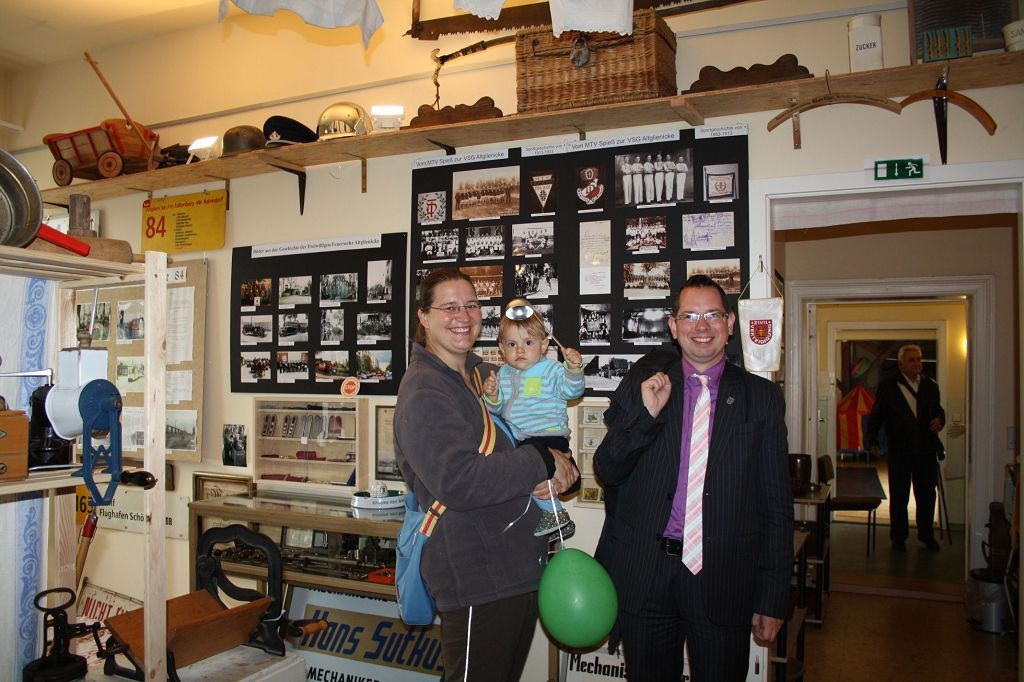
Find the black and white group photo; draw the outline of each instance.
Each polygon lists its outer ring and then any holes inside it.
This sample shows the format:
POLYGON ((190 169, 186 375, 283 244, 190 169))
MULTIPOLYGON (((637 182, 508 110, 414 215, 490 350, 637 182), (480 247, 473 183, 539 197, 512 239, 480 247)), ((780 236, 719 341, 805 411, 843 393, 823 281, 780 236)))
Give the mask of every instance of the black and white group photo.
POLYGON ((670 291, 670 279, 671 261, 656 261, 655 262, 627 263, 623 264, 623 281, 624 297, 629 298, 668 298, 670 291))
POLYGON ((358 275, 354 273, 339 273, 322 275, 320 279, 320 305, 324 307, 335 306, 347 302, 355 302, 358 298, 358 275))
POLYGON ((344 309, 327 309, 321 311, 320 327, 321 345, 336 345, 344 341, 344 333, 345 313, 344 309))
POLYGON ((503 265, 484 265, 463 267, 459 269, 470 278, 474 286, 478 299, 503 298, 503 265))
POLYGON ((552 263, 527 263, 515 265, 515 296, 540 298, 557 295, 558 291, 558 282, 556 265, 552 263))
POLYGON ((694 261, 687 261, 687 278, 700 274, 708 276, 721 286, 727 294, 739 294, 741 290, 741 264, 739 258, 730 258, 728 259, 713 259, 694 261))
POLYGON ((502 310, 501 306, 486 305, 481 307, 482 326, 479 340, 496 340, 498 336, 499 327, 502 315, 502 310))
POLYGON ((423 231, 421 242, 421 256, 424 263, 447 261, 453 261, 457 259, 459 252, 459 237, 457 228, 443 228, 423 231))
POLYGON ((297 276, 295 277, 281 277, 279 283, 279 306, 309 305, 312 301, 312 276, 297 276))
POLYGON ((367 262, 367 303, 386 302, 392 300, 392 288, 393 284, 392 273, 393 262, 389 260, 374 260, 367 262))
POLYGON ((282 351, 276 353, 276 378, 279 383, 288 383, 301 380, 307 380, 309 377, 309 353, 306 351, 282 351))
POLYGON ((270 352, 242 352, 240 355, 240 360, 241 382, 250 383, 270 379, 270 352))
POLYGON ((539 223, 512 224, 512 256, 542 256, 553 255, 555 246, 554 227, 553 222, 543 222, 539 223))
POLYGON ((626 219, 625 231, 626 243, 626 250, 636 253, 651 252, 656 252, 667 248, 667 219, 664 215, 657 216, 631 217, 626 219))
POLYGON ((671 338, 667 320, 671 312, 668 308, 643 308, 624 310, 622 314, 622 342, 646 345, 655 345, 668 342, 671 338))
POLYGON ((505 252, 503 230, 502 225, 473 225, 468 227, 465 248, 467 260, 482 260, 503 257, 505 252))
POLYGON ((519 207, 520 189, 520 166, 504 166, 502 167, 453 172, 452 177, 452 189, 453 203, 452 218, 456 220, 485 218, 506 215, 517 215, 520 211, 519 207))
POLYGON ((270 297, 271 295, 272 281, 270 277, 243 281, 240 286, 240 304, 243 308, 250 307, 258 307, 264 305, 268 305, 272 303, 270 297))
POLYGON ((592 390, 604 392, 612 392, 617 389, 622 379, 633 365, 642 356, 638 355, 584 355, 584 370, 586 387, 592 390))
POLYGON ((246 425, 224 424, 222 434, 223 441, 222 458, 222 463, 226 466, 232 466, 243 467, 247 466, 246 459, 247 440, 246 425))
POLYGON ((357 341, 360 343, 391 340, 392 314, 388 311, 372 311, 374 312, 358 313, 357 318, 357 341))
POLYGON ((615 156, 616 204, 620 206, 657 204, 693 201, 692 148, 679 147, 671 149, 663 149, 655 152, 647 151, 637 154, 621 154, 615 156))
POLYGON ((587 303, 580 305, 580 316, 579 339, 581 345, 607 345, 610 341, 610 303, 587 303))

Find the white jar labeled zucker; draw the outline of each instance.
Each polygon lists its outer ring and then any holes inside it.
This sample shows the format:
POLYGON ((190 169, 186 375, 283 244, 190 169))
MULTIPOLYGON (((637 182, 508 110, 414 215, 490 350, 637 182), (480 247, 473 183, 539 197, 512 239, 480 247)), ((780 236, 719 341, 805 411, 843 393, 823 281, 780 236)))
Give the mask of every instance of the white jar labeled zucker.
POLYGON ((879 69, 883 68, 881 18, 880 14, 868 14, 857 16, 851 19, 848 24, 850 59, 850 71, 854 72, 879 69))

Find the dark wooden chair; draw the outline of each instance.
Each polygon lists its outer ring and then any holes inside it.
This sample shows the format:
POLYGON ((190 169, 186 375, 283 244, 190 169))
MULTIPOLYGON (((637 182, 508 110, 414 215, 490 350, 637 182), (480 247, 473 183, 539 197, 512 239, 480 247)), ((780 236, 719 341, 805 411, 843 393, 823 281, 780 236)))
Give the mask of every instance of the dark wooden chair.
MULTIPOLYGON (((866 554, 870 553, 876 541, 877 527, 877 510, 881 503, 882 497, 876 496, 850 496, 839 490, 839 494, 831 497, 830 512, 841 511, 866 512, 868 517, 866 545, 866 554)), ((835 471, 831 458, 827 455, 818 456, 818 481, 823 484, 832 483, 835 478, 835 471)))

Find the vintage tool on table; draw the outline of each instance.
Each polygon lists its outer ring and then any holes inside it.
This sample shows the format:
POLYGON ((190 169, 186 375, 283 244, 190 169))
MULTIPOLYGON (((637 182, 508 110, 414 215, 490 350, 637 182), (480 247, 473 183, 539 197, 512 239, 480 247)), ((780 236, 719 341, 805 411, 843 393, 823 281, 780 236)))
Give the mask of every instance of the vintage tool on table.
POLYGON ((87 673, 87 662, 85 657, 70 653, 70 639, 92 634, 98 649, 101 653, 103 649, 98 633, 101 628, 99 621, 89 625, 82 623, 70 624, 66 611, 76 602, 76 593, 68 588, 55 588, 39 592, 34 599, 35 608, 44 613, 43 633, 44 637, 44 656, 29 663, 23 668, 22 682, 62 682, 83 679, 87 673), (59 594, 67 595, 67 600, 54 606, 45 606, 45 601, 49 596, 59 594))

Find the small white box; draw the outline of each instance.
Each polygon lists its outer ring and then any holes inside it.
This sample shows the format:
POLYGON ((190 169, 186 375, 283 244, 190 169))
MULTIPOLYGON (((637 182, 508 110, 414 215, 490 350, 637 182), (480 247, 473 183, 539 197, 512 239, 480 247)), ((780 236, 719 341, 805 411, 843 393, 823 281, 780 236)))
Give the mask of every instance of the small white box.
POLYGON ((858 15, 848 22, 850 61, 850 68, 851 72, 874 70, 883 68, 881 21, 881 15, 877 14, 858 15))

